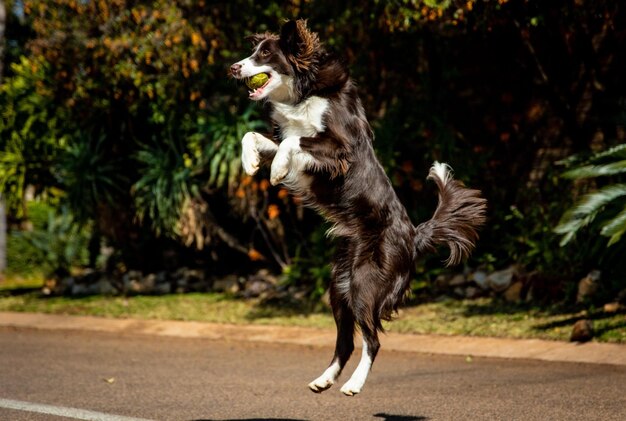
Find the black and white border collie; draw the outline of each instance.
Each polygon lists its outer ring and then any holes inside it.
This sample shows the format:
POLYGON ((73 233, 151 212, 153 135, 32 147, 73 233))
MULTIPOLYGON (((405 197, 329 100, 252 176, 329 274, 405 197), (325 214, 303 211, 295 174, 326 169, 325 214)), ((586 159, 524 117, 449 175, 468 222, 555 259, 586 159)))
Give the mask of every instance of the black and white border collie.
POLYGON ((439 188, 439 203, 431 219, 414 227, 372 149, 373 135, 355 86, 342 62, 323 48, 316 33, 310 31, 305 20, 286 21, 279 34, 265 33, 249 36, 254 46, 252 55, 232 65, 230 71, 233 78, 244 79, 263 72, 270 76, 266 84, 249 92, 249 98, 256 101, 265 100, 270 104, 275 133, 270 137, 251 131, 242 138, 242 165, 247 174, 254 175, 262 164, 271 164, 270 182, 274 185, 281 183, 310 206, 316 209, 333 224, 329 233, 337 238, 337 252, 333 263, 330 299, 337 328, 336 348, 330 366, 308 386, 314 392, 322 392, 334 384, 353 351, 355 327, 360 329, 363 339, 361 360, 351 377, 340 390, 351 397, 361 391, 380 346, 378 332, 383 330, 381 320, 389 320, 405 296, 416 258, 442 244, 451 248, 447 265, 457 264, 471 252, 478 237, 477 230, 485 221, 486 202, 477 190, 468 189, 452 178, 450 167, 435 161, 428 176, 439 188))

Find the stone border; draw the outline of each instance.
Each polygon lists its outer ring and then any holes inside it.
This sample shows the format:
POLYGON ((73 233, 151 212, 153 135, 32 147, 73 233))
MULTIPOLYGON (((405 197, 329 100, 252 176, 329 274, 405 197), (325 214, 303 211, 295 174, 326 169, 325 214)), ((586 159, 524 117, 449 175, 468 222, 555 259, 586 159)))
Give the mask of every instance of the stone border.
MULTIPOLYGON (((88 316, 70 316, 33 313, 0 312, 0 327, 40 329, 45 330, 76 330, 96 332, 152 335, 185 338, 202 338, 215 340, 261 342, 330 347, 334 346, 335 333, 331 330, 309 328, 255 325, 235 325, 185 321, 168 321, 125 319, 111 319, 88 316)), ((513 339, 453 336, 420 335, 389 333, 381 337, 382 349, 388 351, 394 351, 463 356, 526 359, 566 362, 619 365, 626 366, 626 345, 591 342, 581 344, 575 343, 529 339, 513 339)))

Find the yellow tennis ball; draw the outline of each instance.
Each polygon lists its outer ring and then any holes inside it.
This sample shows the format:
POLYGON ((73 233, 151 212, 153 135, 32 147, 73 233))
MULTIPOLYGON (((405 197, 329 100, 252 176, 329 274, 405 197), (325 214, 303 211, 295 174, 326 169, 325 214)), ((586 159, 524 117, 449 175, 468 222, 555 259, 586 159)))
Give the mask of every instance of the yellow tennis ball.
POLYGON ((262 87, 268 80, 269 79, 269 75, 265 73, 259 73, 245 80, 246 85, 251 89, 256 89, 262 87))

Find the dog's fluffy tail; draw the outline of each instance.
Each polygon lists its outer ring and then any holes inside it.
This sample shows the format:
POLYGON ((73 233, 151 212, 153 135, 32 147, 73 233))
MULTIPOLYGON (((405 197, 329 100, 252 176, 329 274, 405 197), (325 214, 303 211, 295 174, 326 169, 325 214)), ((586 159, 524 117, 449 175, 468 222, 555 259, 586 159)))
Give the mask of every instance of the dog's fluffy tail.
POLYGON ((437 245, 447 245, 451 253, 446 261, 447 266, 455 265, 468 256, 473 249, 478 238, 477 230, 485 223, 486 199, 482 198, 479 191, 465 187, 462 182, 454 179, 451 173, 451 169, 447 164, 435 162, 431 168, 428 177, 436 183, 439 191, 439 203, 431 219, 415 227, 415 243, 418 254, 422 254, 435 251, 437 245))

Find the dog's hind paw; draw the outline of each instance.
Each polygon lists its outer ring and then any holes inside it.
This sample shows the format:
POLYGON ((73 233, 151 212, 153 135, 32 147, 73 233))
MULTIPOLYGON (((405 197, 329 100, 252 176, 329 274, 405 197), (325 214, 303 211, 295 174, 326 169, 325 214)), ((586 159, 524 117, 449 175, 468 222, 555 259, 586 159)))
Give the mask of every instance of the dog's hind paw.
POLYGON ((361 392, 361 391, 363 384, 358 384, 360 383, 351 379, 343 385, 340 390, 344 395, 349 396, 353 396, 361 392))
POLYGON ((326 390, 332 386, 337 378, 341 371, 341 367, 338 361, 333 361, 333 363, 317 378, 311 382, 308 386, 312 391, 316 393, 320 393, 326 390))
POLYGON ((334 383, 332 380, 328 379, 322 379, 323 376, 319 378, 310 383, 309 384, 308 386, 310 390, 316 393, 320 393, 330 388, 334 383))

